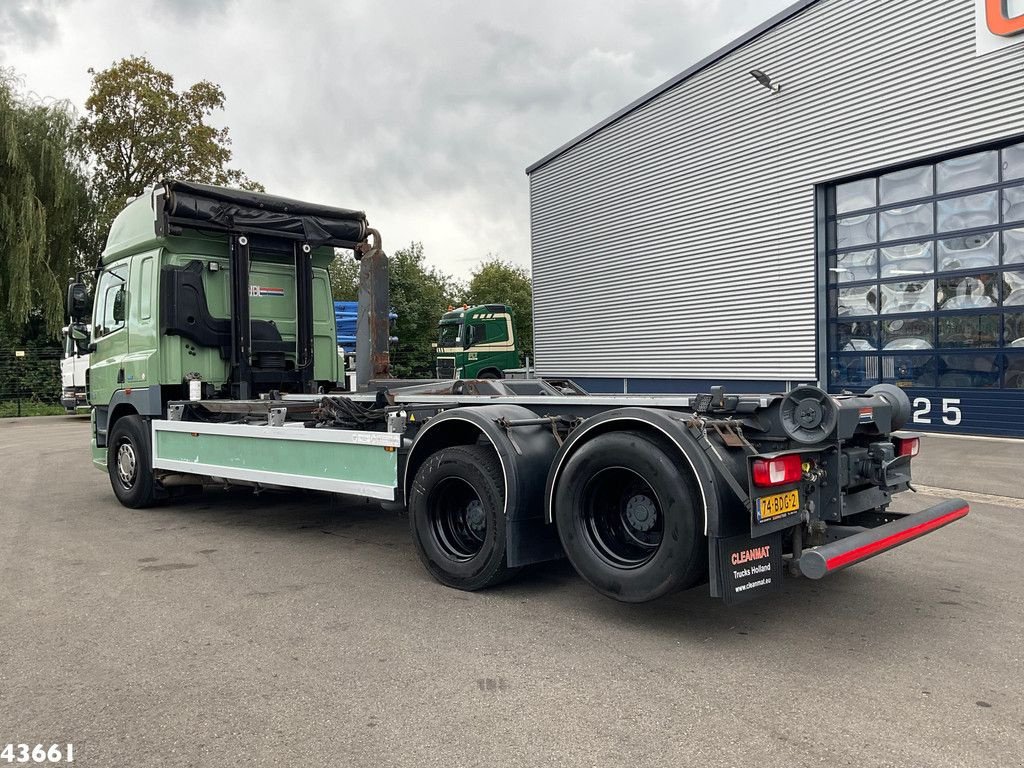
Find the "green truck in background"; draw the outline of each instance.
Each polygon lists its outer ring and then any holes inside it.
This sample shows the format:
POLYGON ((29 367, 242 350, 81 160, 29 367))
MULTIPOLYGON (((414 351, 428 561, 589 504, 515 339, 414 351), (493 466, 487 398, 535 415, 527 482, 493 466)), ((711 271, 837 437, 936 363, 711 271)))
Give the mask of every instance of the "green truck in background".
POLYGON ((509 306, 502 304, 486 304, 452 309, 443 315, 439 324, 436 361, 436 371, 438 379, 502 379, 506 370, 520 368, 520 360, 513 314, 509 306))

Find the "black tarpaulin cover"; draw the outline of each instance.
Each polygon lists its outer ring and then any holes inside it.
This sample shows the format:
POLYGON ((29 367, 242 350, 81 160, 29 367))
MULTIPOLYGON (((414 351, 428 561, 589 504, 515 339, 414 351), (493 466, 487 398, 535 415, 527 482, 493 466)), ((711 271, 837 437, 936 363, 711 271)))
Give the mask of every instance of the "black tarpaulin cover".
POLYGON ((367 220, 364 212, 320 205, 262 193, 166 179, 157 189, 158 195, 161 186, 166 192, 163 213, 177 224, 186 227, 190 225, 200 229, 208 227, 238 232, 260 233, 304 240, 314 246, 325 245, 350 248, 365 239, 367 232, 367 220))

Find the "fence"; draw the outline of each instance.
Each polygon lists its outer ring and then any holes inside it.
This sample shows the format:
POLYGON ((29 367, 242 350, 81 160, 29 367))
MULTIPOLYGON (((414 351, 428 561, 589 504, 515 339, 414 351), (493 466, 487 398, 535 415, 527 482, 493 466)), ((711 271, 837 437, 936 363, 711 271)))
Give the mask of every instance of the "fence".
POLYGON ((60 365, 62 350, 58 347, 44 347, 27 345, 23 347, 0 347, 0 417, 59 414, 65 412, 60 403, 62 386, 60 365))

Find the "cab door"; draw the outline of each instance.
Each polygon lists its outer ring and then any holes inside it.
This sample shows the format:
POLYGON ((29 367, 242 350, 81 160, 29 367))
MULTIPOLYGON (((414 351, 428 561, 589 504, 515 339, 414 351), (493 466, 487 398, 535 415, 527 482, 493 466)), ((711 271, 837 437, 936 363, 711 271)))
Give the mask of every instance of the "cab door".
POLYGON ((122 262, 102 272, 98 280, 94 303, 93 326, 93 351, 90 356, 89 393, 90 404, 102 408, 108 406, 115 391, 124 386, 124 359, 128 352, 127 312, 128 308, 129 277, 128 262, 122 262))

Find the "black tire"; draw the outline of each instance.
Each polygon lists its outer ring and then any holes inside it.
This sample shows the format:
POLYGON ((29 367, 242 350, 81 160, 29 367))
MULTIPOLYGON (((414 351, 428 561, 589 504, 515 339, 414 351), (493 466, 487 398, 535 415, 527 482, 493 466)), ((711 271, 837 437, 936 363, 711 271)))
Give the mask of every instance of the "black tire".
POLYGON ((702 509, 699 490, 685 462, 668 446, 640 432, 624 431, 599 435, 581 446, 569 459, 559 479, 554 498, 555 521, 564 550, 577 572, 592 586, 606 596, 624 602, 646 602, 699 583, 707 574, 707 543, 699 513, 702 509))
POLYGON ((472 445, 449 447, 434 453, 420 466, 413 481, 408 504, 410 530, 419 557, 430 574, 441 583, 457 589, 472 591, 498 584, 510 578, 518 570, 507 567, 504 479, 500 461, 489 447, 472 445))
POLYGON ((499 379, 503 378, 502 372, 493 369, 489 369, 480 373, 477 378, 482 379, 499 379))
POLYGON ((156 499, 156 487, 152 467, 150 438, 147 421, 136 414, 117 419, 107 439, 107 462, 108 472, 113 492, 123 506, 136 509, 151 506, 156 499))

